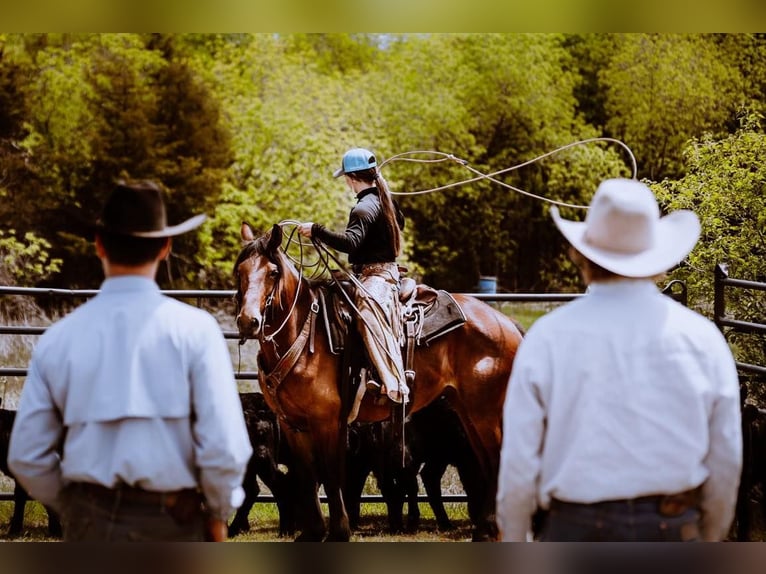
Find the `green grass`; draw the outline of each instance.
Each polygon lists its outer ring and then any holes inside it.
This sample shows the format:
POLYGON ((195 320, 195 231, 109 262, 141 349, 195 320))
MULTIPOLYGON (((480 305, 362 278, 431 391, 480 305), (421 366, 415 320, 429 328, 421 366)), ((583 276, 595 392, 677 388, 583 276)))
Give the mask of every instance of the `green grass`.
MULTIPOLYGON (((14 501, 0 501, 0 541, 7 541, 11 540, 36 542, 51 541, 59 540, 48 536, 48 523, 47 514, 42 505, 34 501, 28 502, 25 507, 24 523, 21 538, 10 538, 7 534, 14 508, 14 501)), ((5 492, 12 491, 12 487, 8 488, 3 486, 1 490, 5 492)), ((3 483, 5 483, 5 477, 3 477, 3 483)), ((10 480, 7 481, 12 484, 10 480)))
MULTIPOLYGON (((362 503, 359 529, 352 534, 351 542, 443 542, 471 541, 471 527, 465 503, 446 503, 446 510, 456 529, 449 531, 440 531, 437 525, 430 507, 427 503, 420 503, 421 520, 418 532, 392 535, 387 532, 387 517, 385 505, 381 503, 362 503)), ((7 532, 13 510, 13 501, 0 501, 0 541, 14 541, 31 542, 56 541, 48 536, 47 527, 47 515, 43 507, 37 502, 30 502, 26 505, 24 526, 21 538, 12 539, 8 537, 7 532)), ((278 534, 279 519, 276 504, 268 502, 255 504, 250 514, 250 531, 232 538, 230 542, 293 542, 291 537, 280 538, 278 534)), ((327 520, 328 513, 326 504, 323 504, 323 511, 327 520)))
POLYGON ((506 315, 516 320, 523 326, 526 331, 537 319, 553 309, 560 304, 554 303, 516 303, 503 302, 491 304, 506 315))
MULTIPOLYGON (((387 516, 385 503, 363 503, 361 507, 361 515, 359 527, 351 536, 351 542, 441 542, 471 541, 471 526, 465 503, 449 503, 445 505, 448 515, 456 528, 450 531, 440 531, 429 505, 425 503, 418 504, 421 514, 419 530, 415 533, 389 534, 387 530, 387 516)), ((278 538, 278 516, 275 505, 271 503, 255 504, 250 514, 251 530, 232 538, 233 542, 281 541, 290 542, 292 538, 278 538)), ((328 517, 327 505, 322 505, 326 522, 328 517)), ((404 509, 406 521, 406 504, 404 509)))

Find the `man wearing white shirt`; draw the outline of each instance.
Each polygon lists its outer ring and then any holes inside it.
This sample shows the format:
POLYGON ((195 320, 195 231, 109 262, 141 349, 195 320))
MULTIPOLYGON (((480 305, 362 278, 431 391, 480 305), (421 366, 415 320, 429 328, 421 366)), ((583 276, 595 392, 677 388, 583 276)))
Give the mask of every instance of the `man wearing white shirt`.
POLYGON ((553 220, 571 245, 570 253, 589 288, 587 295, 540 318, 530 329, 517 352, 504 406, 504 424, 496 518, 504 541, 521 541, 529 538, 531 517, 538 507, 546 511, 540 539, 554 541, 597 541, 722 540, 733 520, 742 461, 739 387, 735 363, 726 341, 713 323, 660 293, 654 280, 689 254, 701 232, 696 214, 683 210, 662 217, 651 189, 635 180, 613 179, 600 184, 584 222, 567 221, 552 208, 553 220))
POLYGON ((163 295, 154 279, 159 263, 170 253, 171 237, 198 227, 205 218, 201 214, 175 226, 168 226, 160 188, 152 182, 119 183, 109 196, 96 229, 96 249, 106 276, 98 295, 46 330, 34 350, 10 441, 9 467, 30 495, 61 514, 65 540, 94 542, 223 540, 226 536, 226 521, 243 500, 242 481, 251 450, 228 350, 220 328, 211 314, 163 295))

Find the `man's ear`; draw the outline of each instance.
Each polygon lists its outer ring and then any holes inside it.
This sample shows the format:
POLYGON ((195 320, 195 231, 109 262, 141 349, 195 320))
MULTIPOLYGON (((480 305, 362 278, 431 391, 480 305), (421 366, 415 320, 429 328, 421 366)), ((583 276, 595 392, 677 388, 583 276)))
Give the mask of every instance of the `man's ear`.
POLYGON ((166 238, 166 243, 161 253, 162 255, 161 259, 165 260, 169 259, 172 249, 172 239, 173 238, 170 237, 166 238))
POLYGON ((97 233, 95 236, 94 241, 97 256, 101 259, 106 258, 106 254, 100 234, 97 233))

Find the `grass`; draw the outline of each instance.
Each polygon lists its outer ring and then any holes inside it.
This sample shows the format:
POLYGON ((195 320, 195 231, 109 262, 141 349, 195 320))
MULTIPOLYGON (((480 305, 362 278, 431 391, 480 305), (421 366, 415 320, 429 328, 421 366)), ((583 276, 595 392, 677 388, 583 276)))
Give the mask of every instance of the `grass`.
MULTIPOLYGON (((425 503, 418 504, 421 514, 419 530, 413 533, 389 534, 387 530, 387 517, 386 508, 383 503, 362 503, 359 528, 352 533, 351 542, 448 542, 471 541, 471 526, 465 503, 450 503, 445 506, 449 516, 456 528, 449 531, 440 531, 429 505, 425 503)), ((251 531, 232 538, 232 542, 284 541, 289 542, 293 538, 278 538, 278 517, 275 505, 268 503, 255 504, 250 514, 251 531)), ((323 505, 324 514, 327 520, 327 506, 323 505)))
POLYGON ((537 319, 560 305, 560 303, 521 303, 503 302, 490 304, 506 315, 516 320, 527 330, 537 319))
MULTIPOLYGON (((448 542, 471 541, 471 527, 465 503, 448 503, 446 507, 449 516, 456 528, 450 531, 440 531, 428 504, 420 503, 421 518, 419 531, 415 533, 407 533, 392 535, 387 532, 387 518, 385 505, 381 503, 363 503, 359 529, 352 534, 351 542, 448 542)), ((13 501, 0 501, 0 541, 40 542, 57 540, 49 537, 47 530, 47 516, 43 507, 38 502, 29 502, 26 507, 23 533, 21 538, 12 539, 7 536, 7 531, 13 511, 13 501)), ((292 538, 288 537, 280 538, 278 534, 278 513, 274 502, 255 503, 250 515, 251 530, 232 538, 230 542, 291 542, 292 538)), ((323 505, 324 514, 327 519, 327 506, 323 505)))

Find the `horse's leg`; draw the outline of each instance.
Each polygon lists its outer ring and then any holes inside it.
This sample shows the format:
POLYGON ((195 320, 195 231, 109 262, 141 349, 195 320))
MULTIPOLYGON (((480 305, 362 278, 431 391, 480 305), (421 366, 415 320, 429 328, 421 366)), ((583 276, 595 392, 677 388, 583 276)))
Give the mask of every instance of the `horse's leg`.
POLYGON ((249 519, 248 521, 249 514, 260 492, 260 488, 257 481, 256 474, 257 472, 251 459, 246 470, 245 476, 243 480, 243 488, 245 492, 245 498, 242 504, 237 510, 234 518, 228 528, 228 536, 233 537, 239 534, 250 530, 249 519))
POLYGON ((346 542, 350 540, 351 531, 342 492, 345 475, 346 447, 345 426, 335 421, 324 421, 323 429, 315 429, 318 452, 317 461, 320 465, 322 481, 328 501, 329 517, 329 529, 327 541, 346 542))
POLYGON ((441 480, 445 472, 448 465, 443 462, 436 463, 432 461, 427 461, 424 465, 421 471, 421 476, 428 499, 429 504, 433 512, 440 530, 451 530, 455 528, 448 516, 446 512, 442 496, 441 487, 441 480))
POLYGON ((58 515, 52 508, 45 507, 48 517, 48 532, 51 537, 58 538, 63 538, 63 529, 58 515))
POLYGON ((293 499, 292 478, 289 472, 285 473, 277 469, 273 482, 273 486, 269 487, 274 495, 279 514, 279 537, 289 536, 295 534, 295 504, 293 499))
MULTIPOLYGON (((480 509, 478 518, 474 526, 473 541, 485 541, 496 540, 500 537, 495 516, 495 511, 501 440, 501 423, 499 417, 490 417, 480 420, 469 415, 464 405, 457 403, 453 404, 463 424, 465 432, 478 463, 478 467, 481 471, 484 486, 481 490, 481 498, 476 502, 480 509)), ((483 412, 480 408, 474 412, 483 412)))
POLYGON ((407 532, 415 532, 419 529, 420 523, 420 511, 418 499, 419 489, 417 477, 417 469, 408 467, 407 469, 403 469, 406 474, 403 482, 403 486, 406 491, 408 508, 407 521, 407 532))
POLYGON ((405 496, 402 483, 394 479, 394 473, 398 473, 401 469, 386 468, 385 465, 378 472, 377 480, 379 489, 385 502, 387 509, 388 525, 389 533, 393 534, 402 532, 404 527, 403 514, 403 507, 405 496))
POLYGON ((327 531, 318 495, 318 489, 319 483, 317 473, 313 467, 314 461, 312 446, 312 438, 308 432, 296 431, 287 431, 286 435, 293 458, 293 467, 289 472, 295 472, 294 478, 297 515, 296 523, 300 532, 295 541, 318 542, 323 540, 327 531))
POLYGON ((22 531, 26 504, 29 499, 29 495, 17 481, 14 487, 14 510, 8 532, 9 537, 16 537, 20 536, 22 531))
POLYGON ((370 472, 369 458, 367 453, 354 454, 347 468, 346 483, 344 501, 346 504, 350 527, 353 531, 359 528, 361 498, 366 480, 370 472))

